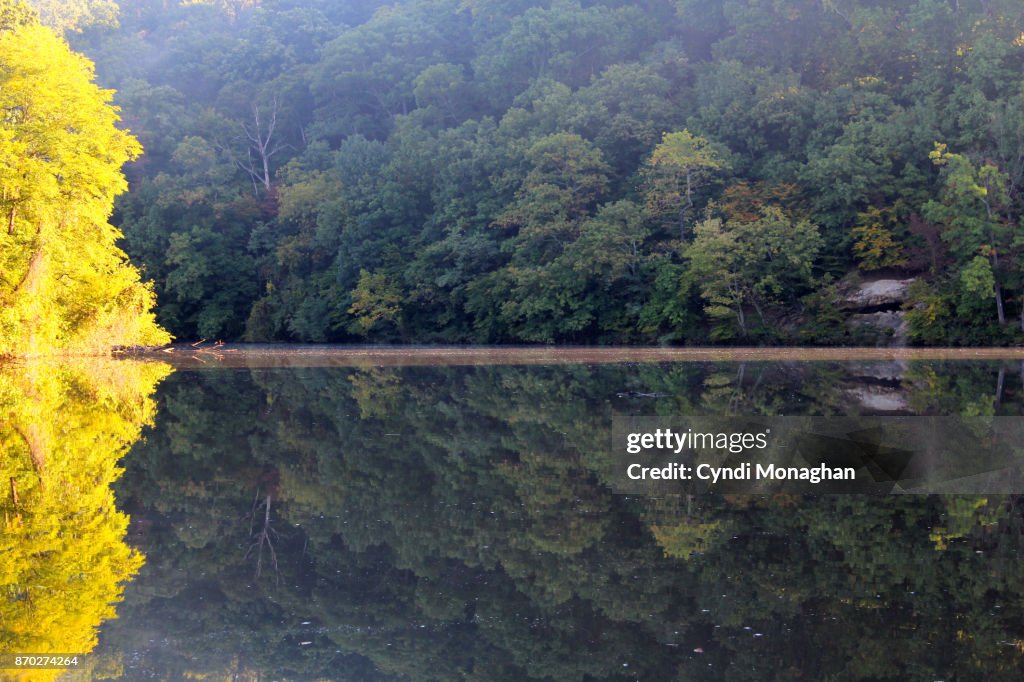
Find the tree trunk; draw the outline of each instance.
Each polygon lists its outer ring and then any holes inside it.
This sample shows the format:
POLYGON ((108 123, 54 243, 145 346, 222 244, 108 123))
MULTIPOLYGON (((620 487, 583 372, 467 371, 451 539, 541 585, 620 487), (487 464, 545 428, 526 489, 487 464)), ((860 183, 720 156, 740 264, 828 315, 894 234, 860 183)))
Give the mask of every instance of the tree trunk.
POLYGON ((35 294, 38 290, 43 278, 44 266, 43 262, 44 258, 43 248, 40 246, 34 251, 25 274, 21 279, 14 287, 12 291, 12 296, 29 295, 35 294))
MULTIPOLYGON (((997 278, 994 285, 994 291, 996 299, 998 321, 1001 326, 1005 325, 1006 321, 1001 287, 998 282, 999 264, 998 250, 994 247, 991 253, 990 260, 992 267, 994 277, 997 278)), ((986 201, 986 206, 989 217, 992 218, 992 210, 986 201)), ((990 238, 995 245, 995 235, 990 232, 990 238)))
POLYGON ((693 207, 692 192, 692 172, 687 169, 686 176, 686 200, 680 212, 680 240, 685 242, 685 237, 686 219, 693 207))
POLYGON ((247 154, 247 162, 236 161, 237 165, 251 176, 255 191, 258 195, 258 184, 262 185, 269 194, 272 184, 272 177, 270 171, 270 159, 285 146, 274 142, 274 137, 278 107, 277 98, 273 99, 269 122, 264 124, 259 107, 253 104, 253 125, 242 123, 241 126, 249 142, 249 148, 247 154), (259 159, 254 161, 253 154, 259 159))
POLYGON ((23 440, 28 448, 30 457, 34 470, 39 478, 39 487, 41 491, 45 489, 46 450, 43 437, 37 425, 30 425, 24 430, 15 426, 14 430, 23 440))
POLYGON ((998 321, 1001 326, 1005 325, 1006 321, 1001 287, 997 284, 994 287, 996 299, 998 321))
POLYGON ((768 326, 763 314, 762 310, 757 301, 756 295, 751 294, 751 300, 753 305, 763 326, 767 329, 768 326))

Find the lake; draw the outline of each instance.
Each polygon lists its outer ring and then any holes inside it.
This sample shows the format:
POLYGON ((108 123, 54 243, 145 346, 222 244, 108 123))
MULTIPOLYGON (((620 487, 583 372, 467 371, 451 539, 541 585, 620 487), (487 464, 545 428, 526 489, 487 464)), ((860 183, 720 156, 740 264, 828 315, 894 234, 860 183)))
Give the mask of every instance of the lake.
POLYGON ((1012 350, 780 349, 247 349, 227 347, 112 361, 27 362, 0 369, 0 464, 4 465, 0 585, 9 595, 0 627, 0 652, 91 651, 78 677, 388 680, 1018 680, 1024 675, 1024 575, 1019 554, 1024 536, 1024 506, 1019 495, 634 495, 618 493, 608 475, 609 424, 615 416, 933 415, 1016 416, 1024 415, 1024 353, 1012 350))

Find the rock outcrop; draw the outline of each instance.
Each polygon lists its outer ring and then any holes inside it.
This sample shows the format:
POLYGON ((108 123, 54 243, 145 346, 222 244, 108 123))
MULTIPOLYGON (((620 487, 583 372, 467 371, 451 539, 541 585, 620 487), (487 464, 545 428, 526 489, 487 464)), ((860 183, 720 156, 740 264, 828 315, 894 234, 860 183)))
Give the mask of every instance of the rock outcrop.
POLYGON ((905 279, 878 279, 861 282, 850 286, 840 304, 849 314, 847 323, 852 330, 874 336, 876 345, 893 346, 905 346, 908 338, 908 327, 902 307, 907 298, 910 286, 915 282, 916 278, 905 279))
POLYGON ((881 279, 862 282, 853 289, 843 302, 845 308, 866 312, 882 310, 886 311, 899 310, 902 304, 907 298, 909 287, 915 282, 917 278, 907 279, 881 279))

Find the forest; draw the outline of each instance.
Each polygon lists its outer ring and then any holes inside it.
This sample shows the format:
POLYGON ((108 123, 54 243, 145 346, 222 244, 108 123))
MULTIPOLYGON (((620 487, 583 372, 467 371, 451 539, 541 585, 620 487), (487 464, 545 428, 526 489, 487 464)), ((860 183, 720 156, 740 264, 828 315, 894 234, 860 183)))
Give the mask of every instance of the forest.
POLYGON ((99 86, 115 90, 122 122, 145 151, 126 166, 129 191, 117 198, 112 223, 124 234, 120 246, 156 289, 158 323, 179 339, 311 342, 686 344, 843 344, 872 342, 871 334, 850 326, 841 302, 848 287, 885 276, 913 281, 898 307, 912 344, 989 345, 1024 341, 1024 277, 1021 182, 1024 177, 1024 6, 1015 0, 648 0, 641 1, 413 0, 399 2, 304 0, 33 0, 43 20, 95 64, 99 86))

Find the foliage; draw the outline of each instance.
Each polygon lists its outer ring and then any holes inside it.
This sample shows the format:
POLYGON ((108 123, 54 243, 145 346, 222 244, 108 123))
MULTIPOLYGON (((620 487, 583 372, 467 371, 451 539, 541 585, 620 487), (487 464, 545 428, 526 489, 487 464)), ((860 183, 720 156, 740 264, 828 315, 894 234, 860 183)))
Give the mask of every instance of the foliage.
MULTIPOLYGON (((862 410, 857 389, 880 389, 859 363, 710 362, 702 363, 515 365, 205 369, 174 374, 161 387, 159 424, 134 450, 117 485, 118 500, 144 531, 134 536, 147 559, 105 630, 95 655, 115 660, 124 652, 126 673, 158 677, 401 680, 606 680, 706 678, 708 663, 750 679, 773 679, 797 669, 820 678, 1017 679, 1024 664, 1012 642, 1024 640, 1019 614, 1024 588, 1016 563, 1024 514, 1019 496, 643 496, 615 494, 621 471, 607 456, 607 433, 613 416, 649 414, 826 415, 862 410), (253 544, 265 529, 274 546, 276 564, 265 546, 261 573, 253 544), (611 391, 655 393, 659 399, 616 396, 611 391), (951 649, 937 656, 934 641, 951 649)), ((917 413, 1019 415, 1023 407, 1015 362, 911 361, 894 390, 917 413)))
MULTIPOLYGON (((1024 20, 1012 3, 874 2, 647 0, 641 3, 427 0, 328 2, 324 0, 163 2, 122 0, 118 27, 96 24, 66 32, 77 48, 95 58, 103 82, 118 89, 126 121, 150 153, 128 167, 133 191, 119 200, 115 221, 125 234, 124 249, 155 283, 159 322, 177 336, 292 341, 688 343, 744 338, 721 321, 722 305, 708 309, 682 251, 711 204, 730 222, 755 223, 769 206, 818 227, 810 279, 757 324, 761 340, 795 341, 801 322, 817 315, 801 295, 821 276, 837 281, 856 269, 899 277, 919 276, 947 308, 964 313, 954 334, 983 343, 1016 342, 1024 331, 1024 275, 1020 262, 1024 139, 1020 38, 1024 20), (961 308, 961 271, 979 255, 990 259, 994 294, 985 305, 961 308), (365 272, 386 281, 387 296, 401 301, 401 316, 368 324, 365 272)), ((838 343, 843 334, 814 333, 803 338, 838 343)), ((106 2, 64 3, 68 11, 107 5, 106 2)))
POLYGON ((394 321, 401 313, 401 299, 400 294, 396 287, 389 282, 385 273, 370 273, 362 269, 357 286, 353 293, 353 301, 348 312, 356 316, 355 322, 364 334, 368 333, 376 323, 383 321, 394 321))
POLYGON ((903 253, 903 246, 895 237, 896 212, 893 208, 881 209, 873 207, 866 212, 858 216, 858 225, 853 229, 852 234, 856 240, 853 245, 853 253, 860 262, 859 267, 866 271, 905 266, 908 262, 903 253))
POLYGON ((776 207, 765 208, 759 220, 749 222, 733 221, 724 222, 719 218, 709 218, 696 226, 694 242, 686 249, 691 271, 700 287, 708 315, 718 323, 712 334, 727 338, 737 333, 742 337, 749 337, 752 332, 747 310, 753 308, 762 326, 762 334, 771 332, 765 314, 767 306, 780 303, 788 298, 806 291, 811 283, 813 264, 821 243, 817 227, 805 220, 794 221, 776 207))
POLYGON ((649 213, 657 219, 675 225, 682 240, 686 238, 687 223, 696 209, 695 194, 702 189, 708 175, 723 168, 723 163, 706 138, 692 135, 688 130, 674 133, 665 133, 660 143, 651 154, 644 167, 645 187, 649 213))
POLYGON ((112 94, 93 85, 91 63, 70 51, 48 28, 31 24, 0 32, 0 210, 4 222, 0 234, 0 355, 62 351, 106 352, 114 345, 160 344, 169 338, 152 320, 153 293, 116 245, 121 233, 107 222, 115 196, 128 188, 120 167, 142 151, 134 138, 116 127, 117 109, 109 104, 112 94))
MULTIPOLYGON (((946 227, 941 237, 953 245, 953 254, 960 271, 961 292, 975 301, 988 299, 994 302, 998 324, 1005 325, 1003 283, 1016 275, 1015 259, 1009 259, 1017 242, 1008 175, 991 162, 975 166, 966 156, 949 152, 945 144, 935 142, 935 148, 929 155, 935 165, 943 168, 945 184, 939 200, 931 200, 924 207, 924 217, 946 227)), ((974 306, 966 299, 962 299, 960 308, 965 313, 974 306)), ((964 315, 970 319, 985 319, 975 311, 973 315, 964 315)), ((1024 325, 1024 307, 1022 307, 1022 325, 1024 325)))
POLYGON ((0 649, 6 652, 89 653, 96 644, 97 630, 102 622, 115 617, 114 605, 121 599, 123 584, 138 572, 144 558, 124 542, 129 518, 115 507, 111 486, 122 472, 117 463, 141 434, 142 427, 153 424, 154 404, 151 396, 156 384, 170 372, 166 364, 95 361, 58 363, 35 361, 0 368, 0 471, 4 472, 4 495, 0 497, 0 595, 0 649))
POLYGON ((61 35, 67 32, 79 32, 92 26, 101 26, 116 27, 119 8, 116 0, 28 0, 29 4, 39 12, 41 22, 61 35))

